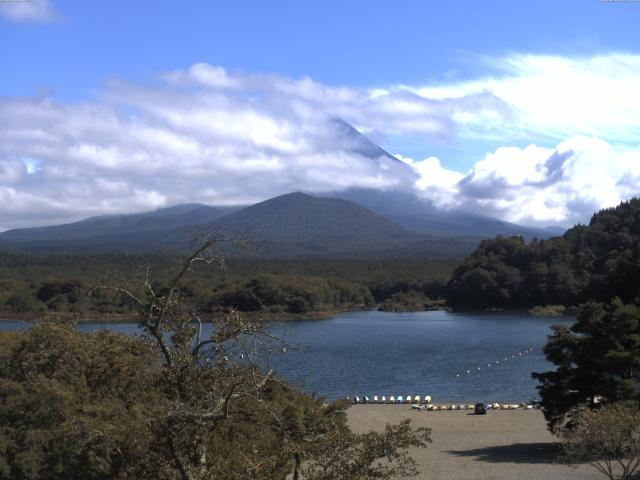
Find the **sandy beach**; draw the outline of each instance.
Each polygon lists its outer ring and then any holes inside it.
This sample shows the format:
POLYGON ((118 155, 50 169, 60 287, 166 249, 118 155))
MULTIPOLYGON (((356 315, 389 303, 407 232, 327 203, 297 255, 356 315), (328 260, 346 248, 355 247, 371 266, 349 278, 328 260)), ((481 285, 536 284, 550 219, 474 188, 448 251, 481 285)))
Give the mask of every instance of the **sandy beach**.
POLYGON ((475 415, 467 411, 415 411, 408 405, 354 405, 348 411, 348 422, 357 434, 372 430, 382 430, 386 423, 396 423, 405 418, 411 418, 416 426, 426 426, 432 429, 432 444, 426 449, 412 451, 420 473, 416 478, 422 480, 540 480, 594 480, 604 478, 593 467, 586 465, 571 467, 555 462, 558 451, 555 437, 548 432, 542 413, 536 410, 491 411, 486 415, 475 415))

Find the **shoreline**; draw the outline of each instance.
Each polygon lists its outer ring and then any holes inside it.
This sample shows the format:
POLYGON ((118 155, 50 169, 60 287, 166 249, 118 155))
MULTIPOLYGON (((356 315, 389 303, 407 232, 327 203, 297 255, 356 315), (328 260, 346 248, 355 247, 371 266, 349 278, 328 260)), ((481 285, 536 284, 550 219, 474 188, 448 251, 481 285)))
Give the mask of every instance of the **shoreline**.
MULTIPOLYGON (((421 310, 408 309, 404 310, 400 309, 393 310, 381 309, 381 304, 372 309, 356 308, 311 311, 304 314, 298 314, 283 312, 241 312, 251 319, 261 318, 267 322, 292 322, 304 320, 325 320, 346 313, 359 312, 414 313, 436 311, 467 314, 507 314, 511 313, 526 314, 535 317, 542 316, 565 317, 571 315, 545 315, 533 312, 529 309, 457 309, 453 309, 445 305, 430 305, 421 310)), ((66 321, 80 323, 138 323, 138 321, 129 314, 117 313, 91 313, 85 314, 61 312, 19 312, 1 311, 0 316, 0 321, 19 322, 30 322, 45 321, 48 317, 53 320, 66 321)), ((211 314, 201 316, 208 319, 213 315, 222 315, 226 312, 218 311, 211 314)))
MULTIPOLYGON (((129 314, 111 313, 92 313, 86 314, 61 312, 8 312, 2 311, 0 315, 0 321, 25 322, 45 321, 48 317, 53 320, 68 321, 80 323, 138 323, 138 321, 129 314)), ((325 320, 345 313, 356 312, 373 312, 378 311, 390 313, 408 313, 434 311, 452 311, 447 307, 429 308, 422 310, 383 310, 376 306, 376 308, 367 309, 361 308, 347 308, 343 309, 311 311, 304 314, 298 314, 283 312, 241 312, 251 319, 262 318, 268 322, 293 322, 303 320, 325 320)), ((224 315, 226 312, 219 311, 212 314, 203 315, 202 317, 209 319, 214 315, 224 315)))
MULTIPOLYGON (((45 321, 49 319, 53 320, 66 321, 80 323, 120 323, 135 324, 139 322, 129 314, 97 313, 86 314, 46 312, 42 313, 38 312, 0 312, 0 321, 17 322, 21 323, 45 321)), ((327 311, 316 311, 301 315, 299 314, 291 314, 260 312, 243 312, 247 317, 252 318, 269 317, 268 322, 285 322, 303 320, 320 320, 334 317, 343 313, 361 311, 376 311, 374 310, 348 309, 343 310, 327 311)), ((224 312, 216 312, 213 314, 203 315, 202 317, 208 320, 214 315, 224 315, 224 312)))

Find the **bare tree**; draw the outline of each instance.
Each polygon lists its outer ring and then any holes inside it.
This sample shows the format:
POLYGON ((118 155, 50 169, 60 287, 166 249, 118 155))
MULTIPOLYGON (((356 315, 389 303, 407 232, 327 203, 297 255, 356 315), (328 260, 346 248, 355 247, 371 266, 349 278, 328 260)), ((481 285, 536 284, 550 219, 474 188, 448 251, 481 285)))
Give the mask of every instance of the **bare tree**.
MULTIPOLYGON (((135 307, 140 328, 156 345, 162 360, 156 388, 162 393, 157 398, 162 404, 149 409, 155 416, 150 420, 152 435, 160 452, 157 457, 170 460, 169 468, 182 480, 209 480, 217 478, 281 479, 290 471, 296 479, 304 471, 303 478, 339 478, 340 472, 348 472, 348 479, 386 479, 395 474, 409 475, 415 473, 412 460, 407 453, 408 447, 424 447, 429 440, 429 429, 412 429, 407 421, 395 426, 388 426, 384 434, 354 435, 346 426, 344 402, 329 404, 291 388, 274 374, 271 367, 272 353, 293 347, 274 335, 260 319, 250 318, 235 310, 225 315, 205 318, 191 308, 181 295, 181 285, 199 263, 210 264, 221 261, 215 250, 216 244, 230 240, 208 236, 184 261, 165 285, 159 286, 146 274, 142 287, 137 290, 110 286, 95 287, 93 294, 109 292, 126 299, 135 307), (227 459, 220 451, 238 443, 236 439, 220 439, 220 431, 230 435, 243 429, 251 431, 244 437, 245 445, 234 451, 237 465, 226 466, 227 459)), ((231 241, 235 245, 244 243, 231 241)))
POLYGON ((241 246, 243 242, 210 236, 204 240, 196 250, 184 260, 174 276, 162 287, 154 286, 148 271, 144 282, 142 295, 124 287, 101 286, 94 288, 93 293, 110 291, 133 302, 141 329, 156 342, 164 363, 161 381, 168 403, 165 417, 155 421, 157 428, 165 429, 168 449, 183 480, 195 480, 210 478, 206 444, 207 434, 215 423, 237 414, 248 413, 234 408, 234 404, 244 398, 254 399, 251 408, 261 406, 267 409, 261 394, 267 382, 275 378, 271 366, 271 354, 275 348, 286 348, 286 344, 266 330, 261 320, 248 318, 240 312, 235 310, 223 316, 205 320, 185 304, 180 294, 180 288, 187 275, 193 272, 195 265, 199 263, 211 264, 220 261, 214 249, 218 243, 225 242, 241 246))

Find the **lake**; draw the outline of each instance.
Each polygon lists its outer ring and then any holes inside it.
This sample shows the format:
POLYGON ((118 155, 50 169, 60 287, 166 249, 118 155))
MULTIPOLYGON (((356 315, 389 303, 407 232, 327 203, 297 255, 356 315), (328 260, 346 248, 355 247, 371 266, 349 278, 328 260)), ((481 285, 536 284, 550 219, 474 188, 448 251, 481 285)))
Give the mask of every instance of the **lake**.
MULTIPOLYGON (((537 396, 536 381, 531 378, 531 372, 548 370, 554 367, 544 359, 542 350, 553 323, 571 324, 572 320, 507 313, 465 313, 433 312, 398 313, 367 311, 346 313, 324 320, 296 321, 273 327, 274 332, 302 349, 291 349, 273 358, 274 370, 282 376, 308 390, 333 399, 344 396, 365 395, 431 395, 434 401, 473 401, 521 402, 537 396)), ((88 323, 77 326, 84 331, 108 328, 129 334, 138 332, 137 325, 88 323)), ((24 328, 25 324, 13 322, 0 322, 0 331, 24 328)))

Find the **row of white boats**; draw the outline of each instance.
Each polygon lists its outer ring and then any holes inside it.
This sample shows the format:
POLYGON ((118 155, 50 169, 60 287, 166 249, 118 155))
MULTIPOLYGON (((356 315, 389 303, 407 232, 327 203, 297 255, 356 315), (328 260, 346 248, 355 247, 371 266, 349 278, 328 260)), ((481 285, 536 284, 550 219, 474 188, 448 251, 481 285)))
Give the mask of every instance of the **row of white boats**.
POLYGON ((377 403, 386 404, 404 403, 431 404, 432 402, 432 397, 428 395, 424 397, 418 395, 414 396, 408 395, 404 398, 402 395, 396 396, 383 396, 379 397, 375 395, 371 398, 367 396, 362 397, 356 396, 352 399, 347 396, 347 401, 352 401, 356 404, 379 404, 377 403))
MULTIPOLYGON (((435 411, 448 410, 474 410, 475 404, 436 404, 432 403, 432 397, 428 395, 424 397, 407 395, 408 396, 382 396, 374 395, 373 397, 363 396, 365 397, 356 396, 352 398, 347 397, 347 400, 355 404, 411 404, 412 409, 421 410, 435 411)), ((536 405, 523 403, 517 404, 510 404, 506 403, 502 404, 496 402, 484 404, 486 409, 502 410, 529 409, 535 409, 536 405)))

